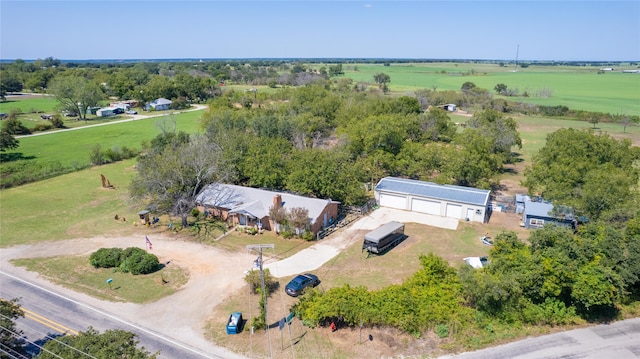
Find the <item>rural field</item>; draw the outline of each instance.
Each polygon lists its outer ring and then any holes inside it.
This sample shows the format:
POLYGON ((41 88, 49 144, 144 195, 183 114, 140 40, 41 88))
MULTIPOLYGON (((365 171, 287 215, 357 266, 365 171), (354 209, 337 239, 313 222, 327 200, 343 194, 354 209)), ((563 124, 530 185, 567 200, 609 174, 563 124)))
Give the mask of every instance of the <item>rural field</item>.
MULTIPOLYGON (((47 163, 54 162, 83 169, 70 173, 0 191, 0 247, 4 250, 10 247, 102 237, 133 238, 148 234, 178 243, 182 241, 212 247, 226 253, 247 253, 246 244, 274 243, 276 248, 266 260, 273 261, 288 257, 314 244, 298 239, 287 240, 269 233, 260 236, 232 233, 221 239, 214 240, 224 233, 218 229, 204 236, 188 228, 174 234, 167 224, 180 221, 163 215, 157 228, 142 228, 133 224, 141 207, 129 200, 128 187, 136 172, 136 159, 130 159, 105 165, 86 168, 93 147, 99 145, 103 148, 141 147, 141 142, 153 139, 163 126, 176 126, 177 130, 192 133, 199 132, 202 110, 100 126, 20 138, 20 148, 2 153, 0 169, 16 160, 47 163), (114 188, 101 188, 101 174, 109 180, 114 188), (115 220, 116 215, 126 221, 115 220)), ((640 74, 598 73, 596 68, 530 66, 517 72, 495 64, 443 63, 439 64, 344 65, 345 76, 357 81, 372 82, 374 73, 385 72, 391 76, 390 91, 400 95, 422 89, 459 90, 462 83, 469 81, 483 88, 491 89, 498 83, 532 93, 544 88, 553 90, 550 98, 519 98, 523 101, 551 106, 564 105, 574 109, 640 115, 640 74)), ((262 332, 251 335, 248 329, 239 335, 230 337, 224 333, 224 323, 229 312, 240 310, 253 316, 258 313, 258 298, 244 287, 228 293, 211 312, 202 313, 205 323, 203 335, 217 344, 245 354, 267 355, 270 349, 267 345, 267 334, 278 358, 343 358, 407 356, 428 353, 435 355, 460 349, 459 345, 431 335, 418 339, 391 329, 345 329, 333 334, 328 328, 307 328, 297 321, 281 332, 276 325, 268 334, 262 332)), ((361 253, 360 233, 356 234, 351 245, 316 271, 322 281, 320 290, 347 284, 352 286, 365 285, 372 289, 400 283, 419 268, 418 254, 436 253, 455 267, 461 266, 463 257, 488 254, 488 248, 477 239, 488 231, 492 237, 503 231, 516 231, 521 239, 526 239, 529 232, 519 226, 519 218, 516 214, 495 213, 488 224, 460 223, 456 231, 412 223, 406 225, 407 240, 385 255, 368 258, 361 253)), ((92 295, 102 300, 141 303, 149 301, 134 291, 118 293, 118 298, 93 284, 104 272, 89 270, 86 253, 82 256, 57 256, 41 259, 24 258, 12 263, 40 273, 47 278, 60 278, 62 273, 72 271, 88 273, 55 281, 67 288, 92 295)), ((525 193, 521 185, 524 169, 538 150, 544 146, 547 135, 561 128, 594 129, 592 124, 577 120, 514 115, 523 143, 519 161, 502 175, 503 194, 525 193)), ((156 288, 159 281, 158 275, 140 283, 129 283, 132 287, 143 286, 153 293, 151 301, 158 301, 179 291, 188 284, 189 272, 198 270, 198 262, 166 272, 176 286, 156 288)), ((31 97, 0 103, 0 112, 7 112, 16 107, 22 110, 25 122, 36 113, 54 111, 56 103, 50 98, 31 97)), ((540 334, 550 329, 522 328, 515 334, 508 328, 496 328, 493 337, 468 338, 465 348, 477 348, 528 335, 540 334)), ((270 296, 271 311, 267 322, 273 325, 296 301, 284 294, 282 288, 292 277, 278 278, 280 290, 270 296)), ((598 123, 593 131, 628 140, 640 147, 640 127, 609 123, 598 123)), ((463 123, 470 117, 454 113, 451 117, 454 122, 463 123)), ((118 281, 126 283, 129 277, 119 276, 118 281)), ((243 263, 236 270, 250 266, 243 263)), ((171 248, 179 252, 179 244, 171 248)))

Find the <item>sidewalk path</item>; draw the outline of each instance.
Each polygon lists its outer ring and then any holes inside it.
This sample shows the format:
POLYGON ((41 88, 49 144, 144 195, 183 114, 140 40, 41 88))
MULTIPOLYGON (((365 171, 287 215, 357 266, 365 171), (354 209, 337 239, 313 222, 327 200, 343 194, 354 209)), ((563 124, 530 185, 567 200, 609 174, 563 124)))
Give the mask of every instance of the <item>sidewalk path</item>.
POLYGON ((370 231, 390 221, 397 221, 403 223, 419 223, 452 230, 457 229, 459 220, 437 216, 387 208, 379 208, 350 225, 335 232, 318 243, 291 256, 280 261, 268 263, 266 260, 264 267, 269 269, 272 275, 279 278, 310 271, 317 269, 337 255, 343 250, 355 243, 363 240, 361 230, 370 231))

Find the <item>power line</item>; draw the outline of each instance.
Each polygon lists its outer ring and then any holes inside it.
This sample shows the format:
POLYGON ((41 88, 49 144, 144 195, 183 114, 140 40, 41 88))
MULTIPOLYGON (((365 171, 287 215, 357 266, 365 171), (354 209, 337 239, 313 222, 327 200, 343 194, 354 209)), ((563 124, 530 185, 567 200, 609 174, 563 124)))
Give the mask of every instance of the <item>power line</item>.
MULTIPOLYGON (((23 323, 22 324, 23 326, 39 334, 44 335, 44 337, 59 343, 67 347, 87 356, 93 359, 98 359, 86 352, 84 352, 59 340, 56 338, 49 335, 48 333, 44 333, 30 326, 23 323)), ((0 315, 6 318, 11 319, 1 314, 0 315)))
MULTIPOLYGON (((56 354, 51 351, 46 349, 39 345, 34 342, 30 341, 25 339, 26 342, 33 345, 41 350, 51 354, 58 358, 63 359, 65 359, 64 358, 56 354)), ((2 326, 0 326, 0 328, 5 330, 10 333, 14 335, 13 336, 17 338, 21 338, 22 336, 18 333, 14 332, 11 330, 2 326)))
POLYGON ((14 349, 2 343, 0 343, 0 346, 6 349, 0 349, 0 352, 8 355, 12 358, 21 359, 29 359, 28 357, 18 352, 14 349), (18 355, 19 356, 17 356, 10 354, 12 353, 18 355), (11 351, 11 353, 9 353, 7 350, 11 351))

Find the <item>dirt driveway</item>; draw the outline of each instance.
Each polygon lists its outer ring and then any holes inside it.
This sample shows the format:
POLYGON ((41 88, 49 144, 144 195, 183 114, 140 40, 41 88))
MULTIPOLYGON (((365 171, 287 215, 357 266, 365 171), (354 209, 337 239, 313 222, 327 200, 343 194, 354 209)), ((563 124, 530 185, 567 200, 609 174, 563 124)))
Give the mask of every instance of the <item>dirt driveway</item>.
POLYGON ((143 304, 117 303, 100 300, 59 286, 55 286, 37 274, 11 265, 8 260, 16 258, 31 258, 70 255, 88 255, 101 247, 136 247, 145 248, 144 236, 113 238, 103 237, 39 243, 34 245, 22 245, 3 249, 0 255, 0 265, 3 271, 23 278, 43 287, 53 289, 63 295, 89 304, 106 312, 115 313, 122 319, 141 325, 207 352, 220 353, 226 358, 241 357, 215 346, 204 338, 203 334, 205 319, 226 296, 244 286, 243 271, 251 266, 254 256, 247 253, 229 253, 201 244, 160 237, 152 236, 153 249, 152 253, 158 256, 160 262, 182 267, 189 271, 189 281, 180 291, 156 302, 143 304))

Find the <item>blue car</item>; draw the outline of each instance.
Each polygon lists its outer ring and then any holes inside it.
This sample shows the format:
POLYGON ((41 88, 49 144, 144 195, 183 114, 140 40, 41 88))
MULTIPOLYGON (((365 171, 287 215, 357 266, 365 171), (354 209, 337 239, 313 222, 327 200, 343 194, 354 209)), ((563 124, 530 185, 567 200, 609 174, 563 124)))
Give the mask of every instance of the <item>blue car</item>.
POLYGON ((320 282, 317 276, 309 273, 303 274, 298 275, 294 278, 286 285, 285 290, 288 295, 295 297, 301 294, 304 289, 308 287, 313 287, 317 286, 320 282))

